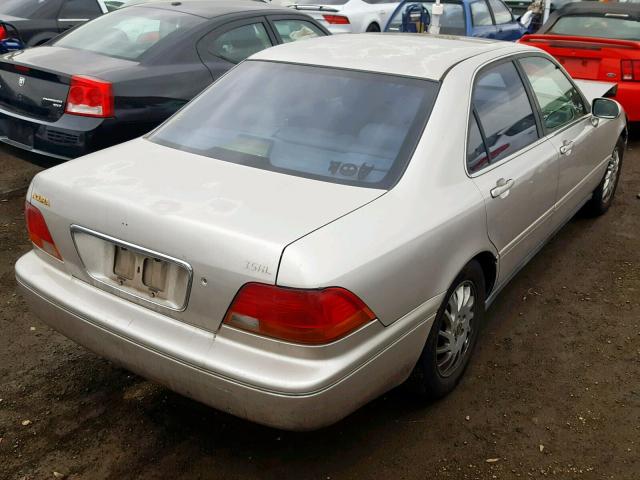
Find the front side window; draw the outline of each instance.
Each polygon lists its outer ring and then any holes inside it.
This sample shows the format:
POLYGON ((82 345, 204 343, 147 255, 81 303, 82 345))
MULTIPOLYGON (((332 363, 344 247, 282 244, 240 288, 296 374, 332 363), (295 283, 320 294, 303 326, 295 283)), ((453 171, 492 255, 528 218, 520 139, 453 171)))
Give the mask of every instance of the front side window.
MULTIPOLYGON (((409 2, 399 9, 397 9, 389 21, 385 31, 398 32, 421 33, 426 33, 428 25, 426 22, 427 15, 422 13, 427 11, 430 17, 434 1, 425 1, 423 2, 409 2)), ((461 3, 454 1, 443 1, 443 14, 440 19, 440 33, 451 35, 466 35, 464 8, 461 3)))
POLYGON ((493 21, 489 9, 485 0, 480 0, 470 4, 470 6, 472 17, 472 21, 474 26, 488 26, 493 25, 493 21))
POLYGON ((59 19, 91 19, 100 16, 102 12, 96 0, 65 0, 59 13, 59 19))
POLYGON ((322 36, 324 36, 324 34, 317 26, 310 22, 296 19, 283 19, 281 20, 276 20, 273 22, 278 33, 284 43, 289 43, 294 41, 322 36))
POLYGON ((559 67, 549 60, 542 57, 527 57, 519 60, 532 87, 542 113, 543 125, 547 131, 553 131, 585 115, 588 111, 580 94, 559 67))
POLYGON ((420 138, 438 92, 438 82, 357 71, 272 62, 246 61, 230 71, 194 101, 148 137, 152 142, 209 157, 214 161, 225 161, 260 169, 336 183, 375 188, 390 188, 400 178, 420 138))
POLYGON ((492 10, 493 10, 496 25, 497 24, 504 24, 512 22, 513 18, 511 13, 507 7, 503 4, 501 0, 488 0, 492 10))
POLYGON ((171 41, 172 37, 199 24, 206 20, 200 17, 168 10, 139 7, 127 7, 100 17, 71 31, 52 43, 56 46, 90 51, 108 56, 133 60, 137 59, 153 46, 162 41, 171 41))
POLYGON ((482 159, 477 156, 482 153, 477 144, 477 134, 471 129, 468 150, 468 165, 470 172, 477 171, 488 164, 496 162, 520 150, 538 139, 537 127, 534 113, 523 83, 517 70, 512 62, 505 62, 485 70, 477 77, 474 87, 472 98, 472 105, 483 132, 487 158, 482 159))
POLYGON ((252 55, 273 45, 264 26, 261 22, 238 27, 223 33, 216 38, 209 47, 210 53, 233 63, 238 63, 252 55))

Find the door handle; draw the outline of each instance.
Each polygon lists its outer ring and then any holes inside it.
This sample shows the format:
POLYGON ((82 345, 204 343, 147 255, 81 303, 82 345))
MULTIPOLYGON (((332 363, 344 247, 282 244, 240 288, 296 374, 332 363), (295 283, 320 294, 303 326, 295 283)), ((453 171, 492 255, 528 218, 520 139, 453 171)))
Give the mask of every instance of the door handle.
POLYGON ((562 145, 559 149, 560 153, 563 155, 567 155, 567 156, 571 154, 574 143, 573 141, 568 140, 564 140, 562 145))
POLYGON ((505 198, 507 197, 510 190, 516 182, 512 179, 506 180, 504 178, 500 178, 497 182, 495 187, 490 191, 492 198, 498 198, 496 197, 505 198))

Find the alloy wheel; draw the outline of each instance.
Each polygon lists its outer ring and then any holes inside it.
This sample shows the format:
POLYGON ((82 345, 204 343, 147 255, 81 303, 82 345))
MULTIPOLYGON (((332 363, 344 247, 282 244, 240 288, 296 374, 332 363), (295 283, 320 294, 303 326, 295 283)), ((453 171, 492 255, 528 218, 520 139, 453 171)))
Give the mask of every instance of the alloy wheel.
POLYGON ((602 189, 602 202, 605 203, 609 202, 615 188, 617 176, 618 176, 620 163, 620 158, 618 148, 616 148, 612 154, 611 158, 608 164, 606 172, 602 189))
POLYGON ((476 299, 476 291, 475 286, 472 282, 467 280, 458 285, 449 297, 438 334, 436 350, 436 364, 438 372, 442 377, 449 377, 462 364, 471 344, 474 325, 474 306, 476 299))

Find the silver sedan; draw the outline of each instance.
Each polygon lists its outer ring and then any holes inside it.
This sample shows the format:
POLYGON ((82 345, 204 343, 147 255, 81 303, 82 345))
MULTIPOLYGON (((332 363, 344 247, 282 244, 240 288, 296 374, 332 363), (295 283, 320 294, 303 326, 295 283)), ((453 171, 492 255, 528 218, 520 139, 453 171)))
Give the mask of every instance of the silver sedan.
POLYGON ((275 427, 303 430, 329 425, 409 378, 425 398, 443 397, 456 386, 469 362, 488 306, 501 289, 561 226, 580 209, 598 216, 610 207, 618 180, 626 139, 625 116, 616 102, 598 96, 611 85, 590 84, 583 89, 545 52, 521 45, 453 37, 363 34, 297 42, 265 50, 244 61, 150 135, 61 165, 35 176, 27 195, 26 218, 34 248, 16 263, 16 276, 30 305, 43 321, 82 345, 176 391, 234 415, 275 427))

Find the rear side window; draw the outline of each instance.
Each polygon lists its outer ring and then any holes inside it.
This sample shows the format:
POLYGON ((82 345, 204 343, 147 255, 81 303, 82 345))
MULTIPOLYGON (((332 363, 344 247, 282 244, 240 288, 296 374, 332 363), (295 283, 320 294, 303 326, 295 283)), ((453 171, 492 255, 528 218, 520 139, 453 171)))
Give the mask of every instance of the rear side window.
POLYGON ((585 115, 588 111, 580 94, 562 71, 553 63, 549 60, 541 57, 529 57, 518 60, 528 78, 534 92, 542 114, 543 125, 547 131, 553 131, 585 115))
POLYGON ((504 24, 512 22, 513 18, 511 13, 507 7, 499 0, 489 0, 489 3, 493 12, 496 24, 504 24))
POLYGON ((253 54, 272 46, 272 43, 264 26, 262 23, 253 23, 255 24, 244 25, 228 31, 219 35, 208 48, 211 54, 222 58, 232 63, 238 63, 253 54))
POLYGON ((173 11, 140 7, 128 7, 110 13, 94 20, 71 31, 53 42, 56 46, 90 51, 109 56, 133 60, 137 59, 152 47, 161 41, 169 41, 179 33, 193 27, 206 20, 196 16, 173 11))
POLYGON ((8 15, 16 17, 27 18, 42 17, 41 13, 45 12, 55 17, 55 10, 57 7, 57 2, 54 0, 5 0, 0 2, 0 14, 8 15))
POLYGON ((472 17, 472 21, 474 26, 486 26, 493 25, 493 23, 489 9, 485 0, 480 0, 470 4, 470 6, 472 17))
POLYGON ((489 164, 488 157, 485 146, 476 118, 475 113, 472 113, 470 120, 467 148, 467 165, 469 173, 474 173, 480 170, 489 164))
MULTIPOLYGON (((538 139, 537 127, 534 113, 523 83, 517 70, 512 62, 505 62, 484 70, 477 78, 475 82, 472 99, 472 105, 479 123, 488 157, 483 162, 474 157, 468 157, 468 168, 470 172, 474 172, 490 163, 494 163, 520 150, 538 139)), ((477 134, 470 130, 469 147, 475 150, 468 151, 468 155, 473 155, 473 151, 478 150, 472 142, 477 143, 472 137, 477 134)))
POLYGON ((438 89, 438 82, 381 74, 274 62, 246 61, 234 68, 149 137, 152 142, 209 157, 214 161, 225 161, 260 169, 336 183, 375 188, 390 188, 400 178, 419 140, 432 108, 438 89))
POLYGON ((561 16, 547 33, 562 35, 587 36, 591 37, 608 38, 628 40, 640 40, 640 21, 634 19, 617 16, 613 17, 580 15, 581 16, 561 16))
POLYGON ((64 0, 64 2, 59 13, 59 19, 72 19, 76 20, 85 19, 92 19, 102 15, 102 11, 99 6, 96 0, 64 0))
POLYGON ((289 43, 294 41, 322 36, 325 34, 316 26, 312 23, 307 21, 295 19, 283 19, 281 20, 276 20, 273 22, 278 33, 284 43, 289 43))

